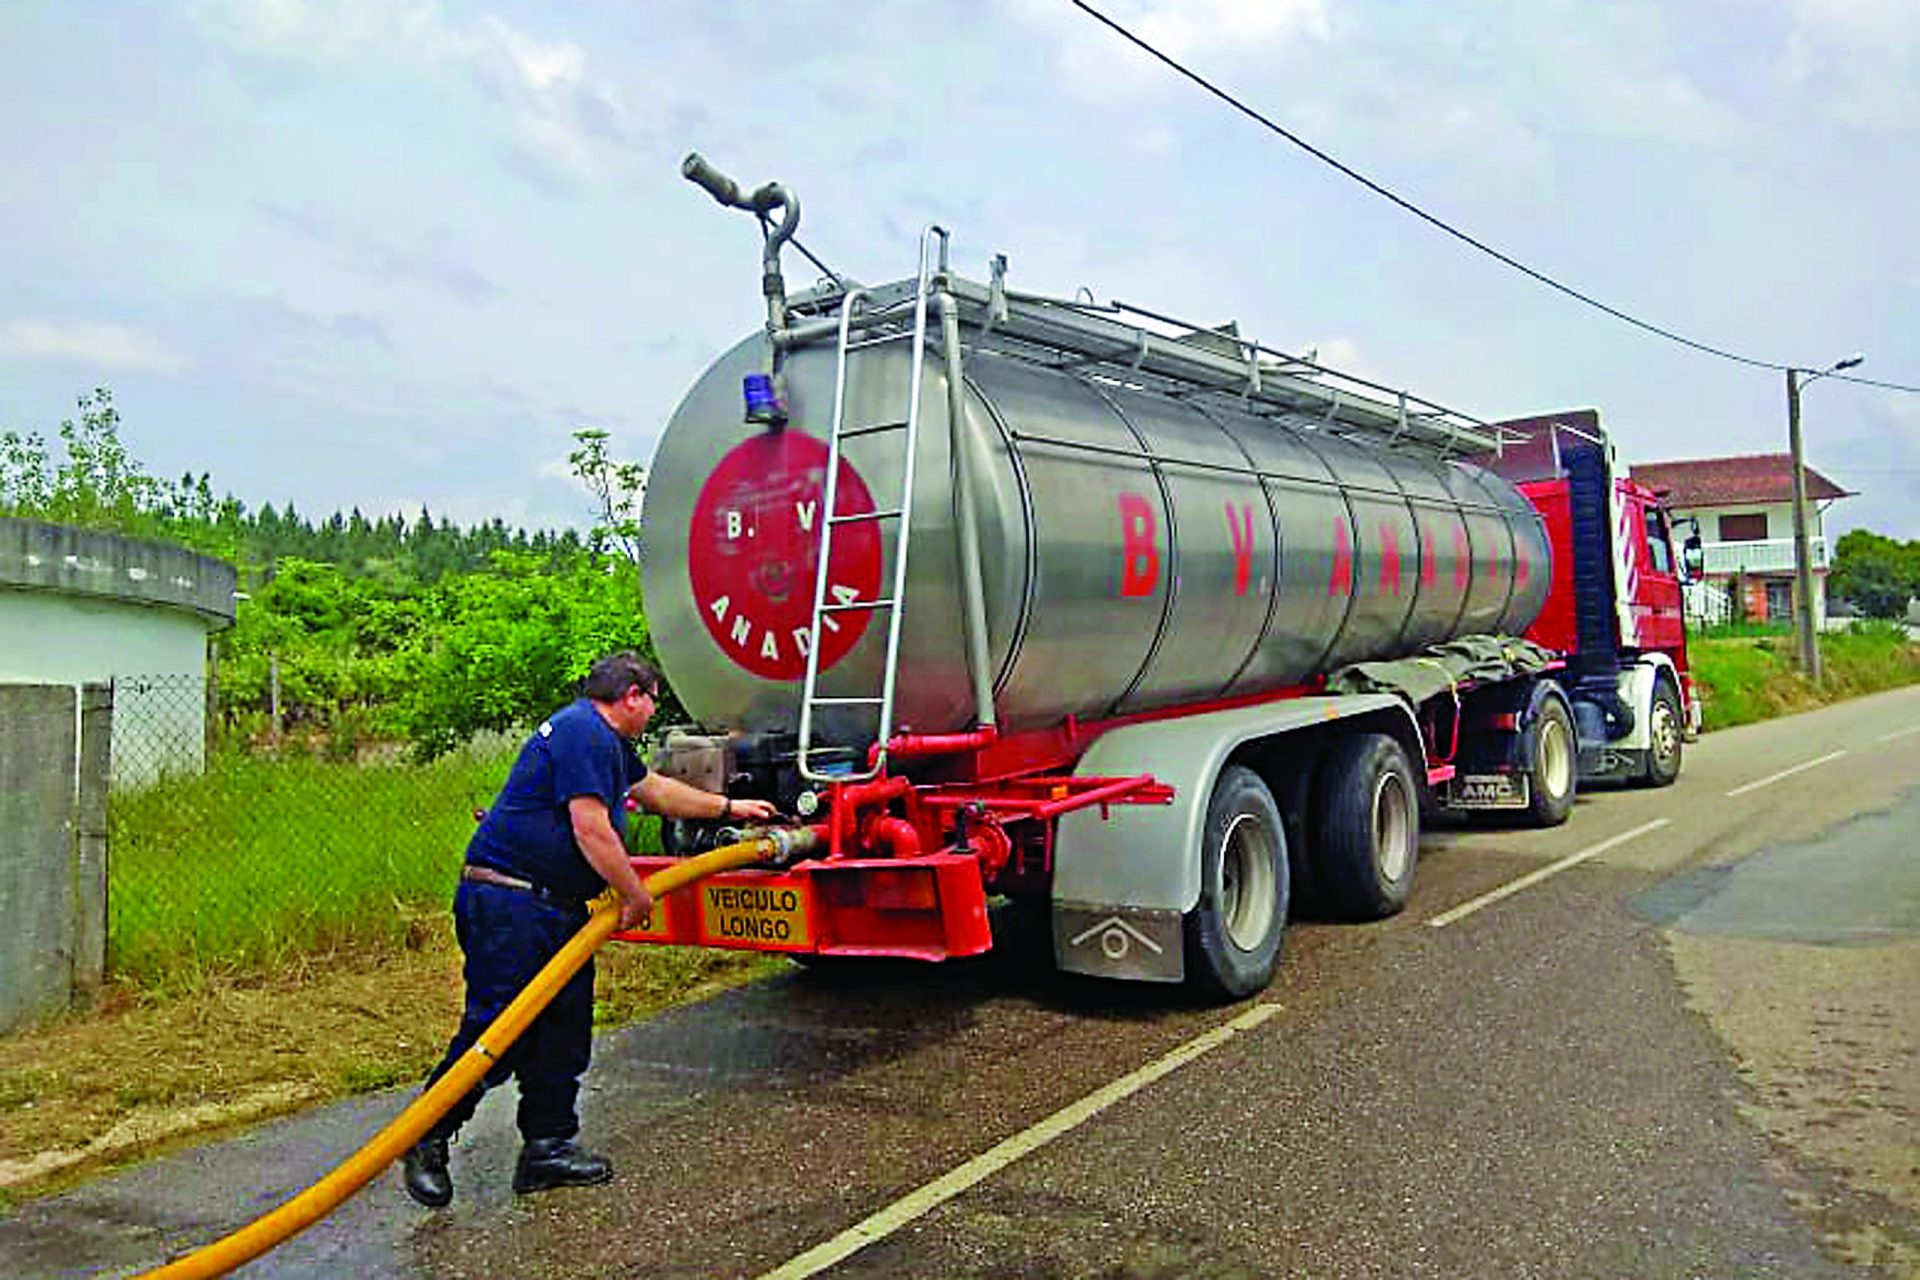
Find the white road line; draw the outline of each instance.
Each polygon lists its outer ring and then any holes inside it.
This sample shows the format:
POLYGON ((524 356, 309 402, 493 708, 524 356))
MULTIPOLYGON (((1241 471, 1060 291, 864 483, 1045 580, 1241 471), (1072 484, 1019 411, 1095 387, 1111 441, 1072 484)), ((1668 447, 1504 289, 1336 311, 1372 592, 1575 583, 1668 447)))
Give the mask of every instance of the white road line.
POLYGON ((1844 748, 1815 759, 1804 762, 1726 792, 1726 797, 1733 798, 1764 787, 1789 777, 1836 760, 1849 754, 1844 748))
POLYGON ((1878 741, 1883 743, 1893 741, 1913 734, 1920 733, 1920 724, 1880 736, 1878 741))
POLYGON ((1112 1082, 912 1192, 827 1241, 763 1274, 758 1280, 803 1280, 824 1271, 875 1241, 880 1240, 1009 1165, 1083 1124, 1095 1115, 1280 1012, 1280 1005, 1264 1002, 1175 1049, 1150 1064, 1112 1082))
POLYGON ((1445 927, 1490 905, 1576 865, 1643 835, 1668 825, 1673 821, 1668 818, 1660 818, 1605 840, 1542 868, 1538 869, 1432 918, 1425 922, 1431 928, 1445 927))

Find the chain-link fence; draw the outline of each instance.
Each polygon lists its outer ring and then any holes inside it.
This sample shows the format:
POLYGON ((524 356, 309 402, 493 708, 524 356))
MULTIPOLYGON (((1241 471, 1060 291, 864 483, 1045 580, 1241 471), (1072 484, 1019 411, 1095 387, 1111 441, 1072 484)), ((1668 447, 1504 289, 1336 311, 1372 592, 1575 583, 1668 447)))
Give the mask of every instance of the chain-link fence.
POLYGON ((482 740, 423 765, 397 749, 330 750, 324 738, 263 745, 220 732, 203 678, 123 676, 114 681, 113 788, 109 803, 109 965, 116 974, 161 983, 213 969, 258 969, 322 948, 405 937, 436 917, 449 899, 476 811, 491 803, 511 764, 519 738, 508 735, 482 740))

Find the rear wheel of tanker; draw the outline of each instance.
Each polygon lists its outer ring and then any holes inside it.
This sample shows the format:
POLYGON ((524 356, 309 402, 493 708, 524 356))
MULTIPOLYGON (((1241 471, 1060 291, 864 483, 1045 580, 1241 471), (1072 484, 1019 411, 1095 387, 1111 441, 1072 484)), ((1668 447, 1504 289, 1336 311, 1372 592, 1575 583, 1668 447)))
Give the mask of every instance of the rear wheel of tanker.
POLYGON ((1564 702, 1558 696, 1548 696, 1540 704, 1525 738, 1525 757, 1528 769, 1529 791, 1528 822, 1534 826, 1549 827, 1563 824, 1571 813, 1577 787, 1577 747, 1572 718, 1564 702))
POLYGON ((1289 903, 1289 875, 1286 843, 1279 810, 1268 787, 1253 770, 1229 764, 1214 785, 1202 838, 1200 899, 1183 921, 1188 983, 1209 998, 1238 999, 1261 991, 1270 981, 1279 959, 1289 903))
POLYGON ((1358 734, 1338 740, 1330 752, 1319 776, 1313 861, 1320 904, 1333 915, 1350 920, 1374 920, 1398 913, 1406 904, 1417 858, 1419 834, 1419 789, 1406 751, 1395 738, 1382 734, 1358 734))
POLYGON ((1649 710, 1649 746, 1637 781, 1640 786, 1663 787, 1671 785, 1680 774, 1683 749, 1683 716, 1678 695, 1671 681, 1663 676, 1656 681, 1649 710))

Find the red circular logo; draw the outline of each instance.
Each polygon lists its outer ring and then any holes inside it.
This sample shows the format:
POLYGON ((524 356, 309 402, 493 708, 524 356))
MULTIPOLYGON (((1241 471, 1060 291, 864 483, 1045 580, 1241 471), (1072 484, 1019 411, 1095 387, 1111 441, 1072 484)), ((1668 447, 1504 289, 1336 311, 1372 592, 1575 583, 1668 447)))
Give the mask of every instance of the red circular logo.
MULTIPOLYGON (((805 674, 822 526, 828 448, 825 441, 793 428, 754 436, 731 449, 714 468, 697 496, 689 533, 689 572, 697 609, 714 640, 736 664, 757 675, 776 680, 799 679, 805 674)), ((881 537, 875 520, 835 525, 827 586, 828 604, 876 599, 881 573, 881 537)), ((866 609, 824 614, 819 669, 826 670, 846 654, 862 636, 872 613, 866 609)), ((860 476, 842 459, 836 491, 836 514, 843 516, 874 511, 871 495, 860 476)))

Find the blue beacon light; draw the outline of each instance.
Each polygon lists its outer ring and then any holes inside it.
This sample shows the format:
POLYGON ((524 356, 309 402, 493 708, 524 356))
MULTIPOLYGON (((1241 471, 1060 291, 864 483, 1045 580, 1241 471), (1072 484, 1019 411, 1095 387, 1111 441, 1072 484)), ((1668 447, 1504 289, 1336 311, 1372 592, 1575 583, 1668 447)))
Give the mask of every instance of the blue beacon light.
POLYGON ((787 411, 775 393, 771 375, 764 373, 752 373, 743 378, 743 391, 745 403, 745 422, 752 424, 781 424, 787 420, 787 411))

